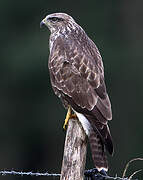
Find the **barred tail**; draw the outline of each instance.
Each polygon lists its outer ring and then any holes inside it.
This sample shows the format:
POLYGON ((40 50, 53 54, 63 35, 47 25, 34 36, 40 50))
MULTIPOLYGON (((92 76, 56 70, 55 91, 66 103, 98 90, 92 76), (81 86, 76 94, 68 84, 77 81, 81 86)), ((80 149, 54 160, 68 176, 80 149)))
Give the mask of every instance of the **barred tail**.
POLYGON ((103 168, 106 172, 108 169, 108 164, 107 159, 105 153, 105 149, 100 137, 99 136, 92 128, 89 138, 89 141, 91 149, 93 161, 95 166, 98 170, 99 171, 101 171, 103 168))

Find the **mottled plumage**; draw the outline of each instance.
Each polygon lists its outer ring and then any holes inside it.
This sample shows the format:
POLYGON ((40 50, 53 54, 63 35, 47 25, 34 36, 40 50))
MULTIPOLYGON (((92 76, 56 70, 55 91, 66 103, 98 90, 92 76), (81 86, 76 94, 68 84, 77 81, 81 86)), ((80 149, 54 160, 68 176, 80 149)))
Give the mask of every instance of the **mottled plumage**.
POLYGON ((88 136, 91 147, 92 155, 95 165, 99 170, 103 168, 107 171, 108 167, 107 162, 105 154, 105 147, 111 155, 113 152, 113 147, 112 140, 109 129, 107 124, 108 120, 112 120, 112 114, 110 101, 107 93, 105 84, 104 79, 104 69, 101 56, 96 46, 92 40, 88 37, 83 29, 76 23, 72 17, 66 14, 62 13, 55 13, 47 16, 41 23, 46 25, 50 29, 51 33, 49 42, 50 50, 49 62, 48 64, 52 86, 56 95, 60 97, 65 107, 70 105, 77 116, 81 122, 85 131, 88 136))

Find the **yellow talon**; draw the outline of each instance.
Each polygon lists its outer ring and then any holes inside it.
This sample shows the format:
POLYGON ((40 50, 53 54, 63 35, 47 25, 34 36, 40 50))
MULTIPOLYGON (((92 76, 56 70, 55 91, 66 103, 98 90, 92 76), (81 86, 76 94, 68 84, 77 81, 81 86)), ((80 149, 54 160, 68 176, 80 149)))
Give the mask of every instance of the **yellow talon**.
POLYGON ((65 120, 63 127, 63 129, 66 129, 66 127, 70 118, 76 118, 77 117, 76 114, 72 114, 71 111, 71 107, 69 106, 65 120))
POLYGON ((65 130, 66 128, 66 127, 71 116, 71 107, 69 106, 66 116, 65 121, 63 127, 65 130))

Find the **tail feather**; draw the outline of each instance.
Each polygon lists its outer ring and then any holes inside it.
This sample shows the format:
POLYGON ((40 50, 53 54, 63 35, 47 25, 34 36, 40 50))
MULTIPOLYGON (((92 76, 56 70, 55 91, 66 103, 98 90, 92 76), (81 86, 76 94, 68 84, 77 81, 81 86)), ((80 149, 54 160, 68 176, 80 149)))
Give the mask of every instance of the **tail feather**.
POLYGON ((107 151, 112 155, 113 155, 114 151, 114 149, 112 139, 109 128, 107 124, 103 124, 96 119, 94 119, 96 118, 90 115, 85 115, 86 117, 89 121, 92 127, 95 132, 96 133, 97 133, 100 138, 100 139, 105 146, 107 151))
POLYGON ((89 140, 90 145, 92 154, 93 161, 95 166, 98 170, 99 171, 101 171, 103 169, 106 171, 108 171, 108 164, 107 159, 105 153, 105 149, 100 137, 99 136, 96 132, 92 129, 90 133, 89 140))
POLYGON ((106 171, 108 170, 108 164, 107 159, 105 153, 105 148, 111 155, 113 152, 113 146, 112 139, 110 133, 110 131, 107 124, 104 124, 100 122, 94 117, 91 115, 83 114, 79 113, 74 110, 74 111, 76 114, 83 127, 84 130, 88 137, 91 149, 92 156, 93 160, 95 166, 99 171, 103 169, 106 171))

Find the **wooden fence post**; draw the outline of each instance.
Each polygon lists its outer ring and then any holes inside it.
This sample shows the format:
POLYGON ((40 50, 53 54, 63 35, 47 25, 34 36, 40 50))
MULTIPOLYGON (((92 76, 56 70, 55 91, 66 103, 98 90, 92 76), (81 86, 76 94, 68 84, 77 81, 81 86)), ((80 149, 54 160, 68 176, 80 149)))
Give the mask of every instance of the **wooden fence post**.
POLYGON ((61 172, 61 176, 60 180, 83 180, 84 178, 84 172, 86 160, 87 139, 86 135, 78 119, 70 119, 68 123, 67 131, 66 135, 64 151, 62 166, 61 172))

